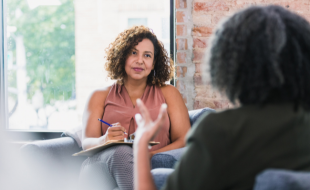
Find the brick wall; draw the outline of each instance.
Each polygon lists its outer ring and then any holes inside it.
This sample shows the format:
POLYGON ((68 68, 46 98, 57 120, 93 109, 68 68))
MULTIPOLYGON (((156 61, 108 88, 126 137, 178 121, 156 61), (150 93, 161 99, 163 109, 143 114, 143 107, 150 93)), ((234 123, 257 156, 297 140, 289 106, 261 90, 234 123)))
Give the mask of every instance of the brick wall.
POLYGON ((276 4, 287 8, 305 17, 310 22, 310 0, 175 0, 176 16, 176 72, 177 80, 176 85, 182 95, 188 109, 197 109, 205 107, 209 107, 219 109, 232 107, 231 103, 217 92, 211 88, 210 84, 204 84, 202 81, 202 70, 201 66, 205 51, 208 45, 208 40, 213 30, 221 19, 229 16, 239 10, 252 5, 263 5, 276 4))

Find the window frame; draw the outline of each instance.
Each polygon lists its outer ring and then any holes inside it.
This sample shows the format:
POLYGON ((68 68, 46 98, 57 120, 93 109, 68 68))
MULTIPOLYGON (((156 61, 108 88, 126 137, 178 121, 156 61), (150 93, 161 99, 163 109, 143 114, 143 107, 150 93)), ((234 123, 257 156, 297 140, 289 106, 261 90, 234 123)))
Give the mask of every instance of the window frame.
MULTIPOLYGON (((7 9, 6 5, 7 0, 1 0, 0 9, 1 14, 0 15, 0 33, 1 37, 0 56, 0 116, 0 128, 11 141, 24 141, 43 140, 48 139, 59 138, 64 131, 49 131, 27 130, 18 130, 8 129, 8 108, 7 97, 8 99, 7 90, 7 73, 4 71, 7 71, 7 48, 6 25, 6 19, 7 9)), ((175 4, 175 0, 170 0, 170 56, 174 63, 175 60, 175 4)), ((175 85, 175 72, 174 77, 171 81, 171 85, 175 85)))

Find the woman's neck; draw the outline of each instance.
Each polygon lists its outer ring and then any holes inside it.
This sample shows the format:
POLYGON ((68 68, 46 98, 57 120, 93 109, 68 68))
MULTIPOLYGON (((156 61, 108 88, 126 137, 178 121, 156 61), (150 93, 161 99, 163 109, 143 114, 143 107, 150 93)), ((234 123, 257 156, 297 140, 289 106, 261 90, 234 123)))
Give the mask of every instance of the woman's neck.
POLYGON ((139 97, 140 99, 144 93, 145 89, 147 84, 146 81, 130 81, 126 80, 128 81, 124 81, 124 86, 126 89, 131 100, 134 107, 135 107, 136 101, 139 97))
POLYGON ((135 94, 140 95, 138 94, 143 94, 144 91, 146 87, 147 83, 146 81, 142 80, 137 80, 139 81, 133 80, 125 80, 124 83, 124 85, 129 94, 129 95, 133 95, 135 94))
POLYGON ((145 87, 146 89, 147 82, 144 80, 124 80, 124 86, 126 87, 127 91, 144 91, 145 87))

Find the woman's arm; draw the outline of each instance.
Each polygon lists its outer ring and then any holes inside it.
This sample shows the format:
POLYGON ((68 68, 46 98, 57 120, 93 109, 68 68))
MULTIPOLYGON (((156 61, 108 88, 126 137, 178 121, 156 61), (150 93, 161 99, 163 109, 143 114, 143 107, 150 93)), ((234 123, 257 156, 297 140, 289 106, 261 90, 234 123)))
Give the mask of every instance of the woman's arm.
POLYGON ((83 130, 82 135, 82 147, 84 150, 98 145, 103 144, 108 140, 112 139, 115 140, 119 140, 124 139, 124 133, 121 131, 125 131, 124 127, 120 126, 121 125, 111 128, 109 128, 107 132, 102 137, 102 131, 101 124, 98 120, 98 118, 102 118, 104 111, 104 106, 105 100, 111 87, 102 90, 98 90, 92 93, 87 103, 83 114, 82 123, 83 130))
POLYGON ((82 146, 84 150, 95 146, 99 145, 103 139, 99 137, 102 137, 102 133, 101 124, 102 123, 98 122, 98 118, 102 118, 104 111, 104 103, 110 88, 107 89, 99 90, 97 90, 92 93, 86 104, 83 115, 82 120, 82 125, 83 129, 82 134, 82 146))
POLYGON ((170 131, 171 141, 172 143, 160 149, 151 152, 151 156, 157 153, 171 150, 184 147, 185 145, 185 136, 188 131, 190 128, 190 122, 189 118, 188 111, 185 105, 182 97, 178 90, 173 86, 172 85, 168 85, 161 88, 163 94, 166 101, 168 107, 167 110, 169 116, 171 127, 170 131))

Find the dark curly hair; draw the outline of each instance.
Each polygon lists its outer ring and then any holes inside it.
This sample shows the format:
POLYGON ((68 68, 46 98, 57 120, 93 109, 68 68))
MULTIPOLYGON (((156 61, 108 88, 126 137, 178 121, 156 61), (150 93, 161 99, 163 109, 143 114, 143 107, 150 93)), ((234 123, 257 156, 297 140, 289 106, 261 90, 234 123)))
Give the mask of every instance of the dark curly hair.
POLYGON ((154 49, 154 70, 152 70, 147 79, 147 85, 156 85, 160 86, 164 85, 166 81, 168 81, 173 77, 174 73, 174 66, 173 62, 169 57, 167 52, 164 48, 163 43, 159 41, 154 33, 148 28, 144 26, 135 26, 126 30, 118 35, 115 41, 110 44, 108 48, 106 48, 106 57, 107 61, 105 64, 105 68, 108 72, 108 77, 118 80, 119 83, 123 84, 123 80, 127 75, 125 71, 125 62, 131 49, 144 39, 149 39, 153 43, 154 49), (155 70, 155 76, 153 75, 155 70))
POLYGON ((289 102, 293 102, 295 107, 302 106, 305 110, 310 110, 310 25, 305 19, 279 6, 270 6, 262 7, 255 6, 246 9, 235 14, 223 23, 214 33, 208 55, 212 85, 220 91, 225 93, 232 103, 236 103, 237 99, 242 105, 257 104, 261 105, 266 103, 289 102))

